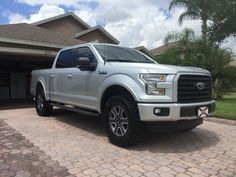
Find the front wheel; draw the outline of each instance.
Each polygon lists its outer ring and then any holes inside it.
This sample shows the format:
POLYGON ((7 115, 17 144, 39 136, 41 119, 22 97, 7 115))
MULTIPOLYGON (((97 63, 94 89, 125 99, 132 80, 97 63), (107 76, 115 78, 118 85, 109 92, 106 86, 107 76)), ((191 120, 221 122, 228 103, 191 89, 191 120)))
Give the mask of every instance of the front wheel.
POLYGON ((104 110, 104 127, 110 142, 114 144, 119 146, 124 147, 136 144, 139 140, 140 141, 143 134, 143 125, 141 121, 140 120, 139 114, 136 102, 131 98, 128 96, 124 95, 120 95, 118 96, 114 96, 112 97, 106 102, 104 110))
POLYGON ((38 115, 43 116, 47 116, 51 115, 53 108, 51 105, 50 106, 48 101, 46 101, 44 91, 41 85, 40 85, 38 86, 37 87, 35 101, 35 107, 38 114, 38 115))

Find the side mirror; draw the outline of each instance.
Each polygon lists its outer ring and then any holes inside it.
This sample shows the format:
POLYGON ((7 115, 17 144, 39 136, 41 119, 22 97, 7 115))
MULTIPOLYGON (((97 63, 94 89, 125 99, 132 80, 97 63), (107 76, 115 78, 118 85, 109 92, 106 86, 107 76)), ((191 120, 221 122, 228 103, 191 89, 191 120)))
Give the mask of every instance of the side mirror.
POLYGON ((78 60, 77 67, 81 69, 82 70, 88 70, 92 71, 95 70, 96 66, 94 63, 92 63, 88 57, 82 57, 78 58, 78 60))

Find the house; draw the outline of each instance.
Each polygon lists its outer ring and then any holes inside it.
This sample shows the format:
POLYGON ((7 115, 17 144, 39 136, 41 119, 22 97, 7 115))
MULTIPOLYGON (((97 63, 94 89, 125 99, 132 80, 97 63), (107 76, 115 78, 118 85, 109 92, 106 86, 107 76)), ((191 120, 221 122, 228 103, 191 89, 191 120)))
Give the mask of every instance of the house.
POLYGON ((235 58, 234 56, 233 61, 230 62, 230 65, 236 67, 236 56, 235 58))
MULTIPOLYGON (((149 51, 156 57, 154 58, 157 58, 164 54, 167 50, 172 48, 177 47, 178 43, 179 42, 172 42, 167 44, 166 44, 159 47, 155 48, 149 51)), ((229 63, 231 65, 229 66, 233 66, 236 67, 236 57, 234 54, 233 59, 234 60, 229 63)), ((182 58, 185 56, 182 54, 181 57, 182 58)), ((230 52, 232 52, 232 49, 230 49, 230 52)))
POLYGON ((67 14, 60 15, 30 24, 23 23, 17 24, 0 25, 0 100, 10 100, 31 98, 29 90, 30 86, 30 74, 32 70, 42 68, 49 68, 51 65, 58 51, 62 48, 67 46, 79 44, 87 42, 103 42, 107 43, 118 44, 119 42, 101 26, 91 27, 76 15, 72 13, 65 13, 67 14))
POLYGON ((155 48, 149 51, 153 54, 156 58, 157 58, 165 53, 168 49, 176 47, 178 44, 178 42, 172 42, 167 44, 166 44, 159 47, 155 48))
POLYGON ((155 57, 152 53, 152 52, 149 51, 146 47, 142 46, 138 46, 138 47, 133 48, 143 53, 153 59, 155 59, 155 57))

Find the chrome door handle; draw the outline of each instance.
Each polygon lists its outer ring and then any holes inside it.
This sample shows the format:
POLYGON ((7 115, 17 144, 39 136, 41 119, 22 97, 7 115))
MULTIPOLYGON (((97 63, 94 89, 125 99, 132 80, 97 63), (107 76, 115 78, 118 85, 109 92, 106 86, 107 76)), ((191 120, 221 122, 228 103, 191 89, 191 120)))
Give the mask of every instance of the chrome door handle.
POLYGON ((69 79, 73 78, 72 77, 72 74, 68 74, 67 77, 69 79))
POLYGON ((50 75, 50 78, 53 78, 51 79, 55 78, 55 75, 51 74, 53 75, 50 75))

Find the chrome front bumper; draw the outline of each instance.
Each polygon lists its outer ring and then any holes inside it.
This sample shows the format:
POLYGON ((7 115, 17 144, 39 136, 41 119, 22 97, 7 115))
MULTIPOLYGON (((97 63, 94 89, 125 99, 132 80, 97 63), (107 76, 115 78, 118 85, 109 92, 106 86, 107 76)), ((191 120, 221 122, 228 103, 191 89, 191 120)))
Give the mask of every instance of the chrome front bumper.
POLYGON ((213 99, 212 101, 197 103, 180 104, 178 103, 157 103, 159 104, 151 103, 138 103, 138 107, 141 121, 150 121, 148 122, 155 121, 173 121, 186 120, 190 120, 198 118, 197 113, 197 111, 196 111, 198 107, 207 106, 209 110, 209 116, 214 111, 215 107, 215 102, 213 99), (154 110, 158 108, 160 109, 165 108, 167 109, 165 110, 169 110, 169 112, 167 116, 158 116, 154 114, 154 110))

